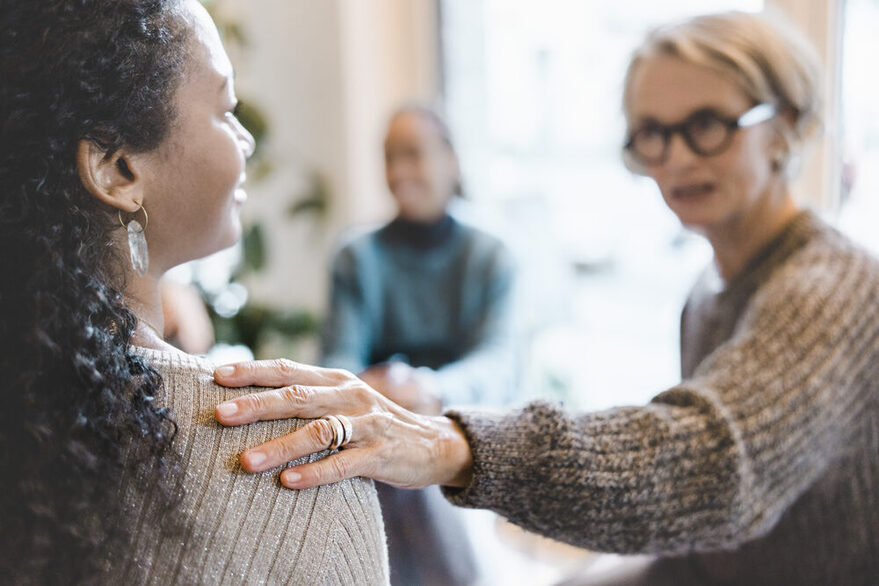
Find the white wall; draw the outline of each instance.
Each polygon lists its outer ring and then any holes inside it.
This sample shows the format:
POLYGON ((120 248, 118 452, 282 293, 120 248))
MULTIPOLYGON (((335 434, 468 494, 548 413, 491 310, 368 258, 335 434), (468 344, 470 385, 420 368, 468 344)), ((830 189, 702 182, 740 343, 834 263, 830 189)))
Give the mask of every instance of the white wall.
POLYGON ((806 200, 814 203, 820 210, 835 211, 839 201, 842 162, 841 155, 842 150, 838 128, 840 109, 841 70, 842 56, 842 28, 844 0, 766 0, 767 8, 780 11, 808 36, 815 46, 823 69, 824 126, 821 141, 803 162, 802 172, 794 187, 794 191, 806 200))
POLYGON ((393 210, 384 185, 382 143, 387 116, 401 101, 412 99, 432 100, 437 92, 438 53, 435 0, 225 0, 213 2, 218 15, 239 23, 248 43, 239 49, 229 42, 231 56, 237 70, 238 95, 257 104, 268 117, 271 135, 264 146, 276 169, 265 181, 251 184, 245 218, 263 223, 269 243, 269 265, 261 277, 248 284, 252 297, 281 306, 322 311, 326 300, 326 265, 340 232, 350 225, 387 219, 393 210), (307 215, 291 219, 285 209, 306 191, 310 171, 317 171, 327 178, 332 197, 330 211, 324 222, 307 215))

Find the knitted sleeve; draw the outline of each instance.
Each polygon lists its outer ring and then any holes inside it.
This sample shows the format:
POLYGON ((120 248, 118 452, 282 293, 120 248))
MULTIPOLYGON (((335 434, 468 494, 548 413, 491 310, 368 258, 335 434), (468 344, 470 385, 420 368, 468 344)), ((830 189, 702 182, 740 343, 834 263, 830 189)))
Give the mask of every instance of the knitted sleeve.
POLYGON ((454 504, 492 509, 524 527, 558 539, 597 550, 667 554, 734 546, 768 532, 783 513, 846 447, 850 432, 866 416, 874 381, 879 373, 879 282, 876 264, 864 254, 807 248, 777 270, 753 297, 733 337, 704 360, 692 378, 657 396, 649 405, 574 416, 543 402, 506 415, 460 412, 448 414, 460 423, 471 443, 475 477, 466 489, 443 489, 454 504))

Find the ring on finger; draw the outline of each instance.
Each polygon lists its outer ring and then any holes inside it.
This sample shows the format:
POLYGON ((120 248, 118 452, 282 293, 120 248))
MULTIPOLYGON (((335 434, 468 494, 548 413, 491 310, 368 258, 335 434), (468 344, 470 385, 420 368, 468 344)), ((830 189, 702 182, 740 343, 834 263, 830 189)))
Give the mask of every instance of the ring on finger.
POLYGON ((349 443, 352 439, 353 433, 353 425, 350 419, 342 414, 335 415, 342 425, 343 429, 343 435, 339 447, 342 447, 349 443))
POLYGON ((353 434, 353 427, 351 421, 343 415, 328 415, 321 418, 329 423, 333 431, 333 436, 328 448, 332 451, 345 445, 350 441, 353 434))

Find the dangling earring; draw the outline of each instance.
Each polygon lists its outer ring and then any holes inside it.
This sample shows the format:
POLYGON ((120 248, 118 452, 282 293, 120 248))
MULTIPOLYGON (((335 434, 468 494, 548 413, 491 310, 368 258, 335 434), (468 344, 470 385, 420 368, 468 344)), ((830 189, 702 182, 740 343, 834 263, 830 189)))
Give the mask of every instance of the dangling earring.
POLYGON ((771 163, 772 170, 777 173, 782 171, 786 165, 788 154, 783 150, 779 149, 774 152, 772 156, 771 163))
POLYGON ((121 215, 121 209, 118 213, 119 220, 121 224, 127 231, 129 249, 132 266, 141 277, 146 275, 149 263, 149 257, 146 239, 144 233, 148 223, 148 216, 145 208, 141 203, 139 208, 135 213, 142 210, 144 215, 144 222, 143 226, 136 220, 132 220, 126 225, 123 221, 121 215))

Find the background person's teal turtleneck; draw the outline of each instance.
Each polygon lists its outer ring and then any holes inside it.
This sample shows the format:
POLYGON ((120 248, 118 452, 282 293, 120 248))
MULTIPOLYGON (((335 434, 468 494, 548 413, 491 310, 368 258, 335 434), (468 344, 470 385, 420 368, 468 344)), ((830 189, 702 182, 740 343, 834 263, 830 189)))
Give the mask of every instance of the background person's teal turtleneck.
POLYGON ((416 367, 425 366, 436 370, 443 404, 478 404, 499 406, 509 402, 515 395, 515 365, 512 335, 513 266, 509 253, 499 240, 483 232, 460 223, 448 215, 433 224, 420 224, 397 219, 378 230, 359 237, 343 246, 335 258, 332 269, 332 297, 323 340, 323 364, 359 372, 368 366, 392 359, 401 359, 416 367))

